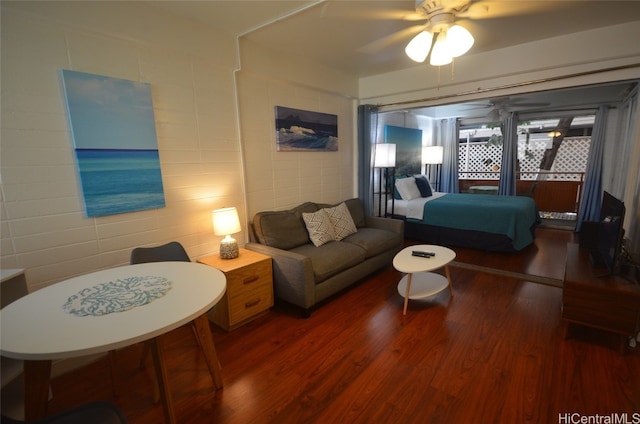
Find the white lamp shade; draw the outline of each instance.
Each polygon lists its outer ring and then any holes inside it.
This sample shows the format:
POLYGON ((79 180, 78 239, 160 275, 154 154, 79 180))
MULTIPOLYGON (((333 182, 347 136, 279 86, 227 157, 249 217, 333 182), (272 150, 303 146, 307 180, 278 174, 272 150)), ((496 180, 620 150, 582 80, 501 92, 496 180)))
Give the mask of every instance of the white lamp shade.
POLYGON ((432 43, 433 35, 427 31, 423 31, 418 34, 409 42, 405 48, 405 52, 407 56, 416 62, 422 63, 426 58, 429 52, 432 43))
POLYGON ((443 146, 429 146, 423 148, 422 155, 422 162, 426 164, 443 164, 443 146))
POLYGON ((458 57, 467 52, 474 44, 474 39, 471 33, 463 27, 458 25, 454 25, 447 30, 447 47, 451 56, 458 57))
POLYGON ((375 145, 374 160, 374 167, 379 168, 395 167, 396 161, 396 145, 388 143, 381 143, 375 145))
POLYGON ((435 43, 431 52, 430 64, 434 66, 439 66, 448 64, 452 62, 453 57, 451 54, 447 41, 447 31, 441 31, 438 35, 435 43))
POLYGON ((212 211, 212 217, 214 232, 215 235, 225 236, 239 232, 242 230, 240 224, 236 207, 228 207, 212 211))

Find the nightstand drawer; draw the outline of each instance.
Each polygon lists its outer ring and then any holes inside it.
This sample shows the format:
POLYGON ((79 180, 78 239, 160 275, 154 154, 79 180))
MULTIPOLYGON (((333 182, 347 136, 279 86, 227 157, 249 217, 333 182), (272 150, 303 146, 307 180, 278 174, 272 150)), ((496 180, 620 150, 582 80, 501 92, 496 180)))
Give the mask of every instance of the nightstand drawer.
POLYGON ((230 322, 230 326, 237 324, 252 316, 269 308, 273 305, 273 291, 271 286, 263 284, 240 296, 229 296, 230 322))
POLYGON ((238 296, 250 296, 251 292, 262 289, 266 286, 272 286, 272 274, 271 259, 255 263, 255 264, 231 271, 225 274, 227 278, 227 295, 232 298, 238 296))

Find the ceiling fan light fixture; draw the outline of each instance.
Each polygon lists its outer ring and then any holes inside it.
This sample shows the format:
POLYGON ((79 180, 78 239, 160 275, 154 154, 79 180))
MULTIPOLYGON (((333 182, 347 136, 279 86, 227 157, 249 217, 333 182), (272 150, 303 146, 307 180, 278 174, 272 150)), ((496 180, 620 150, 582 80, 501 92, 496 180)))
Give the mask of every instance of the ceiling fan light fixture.
POLYGON ((452 62, 453 57, 451 54, 448 42, 447 31, 441 31, 438 35, 436 39, 435 43, 431 52, 430 63, 433 66, 439 66, 446 65, 452 62))
POLYGON ((427 31, 423 31, 418 34, 409 42, 405 48, 405 52, 409 58, 416 62, 422 63, 426 58, 429 52, 432 43, 433 35, 427 31))
MULTIPOLYGON (((405 53, 413 60, 420 63, 424 62, 430 53, 430 59, 429 63, 434 66, 440 66, 452 63, 454 57, 460 56, 466 53, 474 44, 474 39, 470 32, 462 26, 454 24, 455 18, 455 13, 445 8, 446 9, 435 11, 429 15, 426 28, 430 30, 423 30, 410 41, 405 48, 405 53)), ((466 5, 468 0, 462 0, 466 5)))
POLYGON ((454 25, 448 29, 446 39, 448 49, 451 56, 458 57, 466 53, 474 44, 474 39, 471 33, 463 27, 459 25, 454 25))

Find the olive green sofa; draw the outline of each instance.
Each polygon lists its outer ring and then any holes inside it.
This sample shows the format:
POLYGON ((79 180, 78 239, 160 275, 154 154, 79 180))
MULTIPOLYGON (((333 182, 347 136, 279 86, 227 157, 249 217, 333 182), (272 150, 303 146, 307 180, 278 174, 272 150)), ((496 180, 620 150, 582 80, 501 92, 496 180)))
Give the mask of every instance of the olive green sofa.
POLYGON ((394 256, 403 247, 404 221, 386 218, 365 216, 362 201, 355 198, 341 202, 346 205, 357 231, 338 241, 331 241, 318 247, 313 244, 303 218, 303 213, 312 213, 335 205, 330 205, 306 202, 288 210, 261 212, 257 213, 250 224, 250 242, 244 246, 248 249, 268 255, 273 259, 274 294, 277 299, 302 308, 304 315, 308 316, 315 305, 361 280, 365 277, 391 264, 394 256))

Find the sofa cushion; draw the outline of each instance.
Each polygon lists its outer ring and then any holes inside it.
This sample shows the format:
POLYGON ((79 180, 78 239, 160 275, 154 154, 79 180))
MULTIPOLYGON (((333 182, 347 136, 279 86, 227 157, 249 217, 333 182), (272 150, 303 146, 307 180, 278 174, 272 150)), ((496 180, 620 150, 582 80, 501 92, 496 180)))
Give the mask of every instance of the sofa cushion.
POLYGON ((358 231, 348 209, 344 202, 334 207, 326 208, 322 209, 330 221, 336 241, 339 241, 352 234, 358 231))
POLYGON ((315 283, 319 283, 336 274, 360 263, 365 260, 365 251, 361 248, 354 244, 340 241, 333 241, 316 248, 310 243, 291 249, 292 252, 295 252, 307 257, 311 260, 314 275, 315 283))
POLYGON ((289 210, 298 216, 302 219, 302 213, 311 213, 316 211, 320 209, 320 208, 316 203, 310 202, 305 202, 289 210))
POLYGON ((334 231, 334 227, 332 221, 324 208, 320 210, 312 213, 301 213, 310 238, 314 246, 318 247, 323 245, 330 241, 336 240, 336 235, 334 231))
POLYGON ((304 223, 301 218, 291 211, 281 211, 279 212, 263 212, 257 213, 254 217, 254 229, 259 242, 265 245, 287 250, 303 244, 309 243, 309 237, 306 229, 304 223))
POLYGON ((344 239, 343 242, 353 244, 365 250, 366 258, 372 257, 384 252, 402 245, 403 241, 403 236, 400 234, 381 229, 366 227, 368 228, 360 228, 357 233, 351 235, 344 239))
POLYGON ((255 215, 253 221, 253 225, 256 237, 260 243, 269 246, 287 250, 300 245, 305 244, 310 242, 309 236, 302 217, 302 213, 307 212, 314 212, 319 209, 313 202, 306 202, 289 210, 281 211, 270 211, 260 212, 255 215))
POLYGON ((362 202, 359 198, 353 198, 345 201, 345 204, 349 210, 352 219, 357 228, 366 227, 364 208, 362 202))

